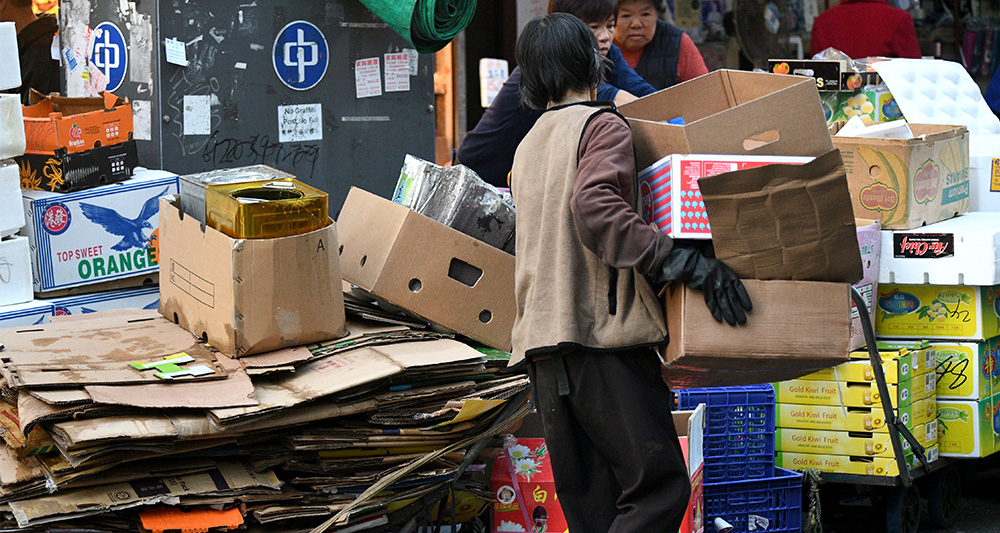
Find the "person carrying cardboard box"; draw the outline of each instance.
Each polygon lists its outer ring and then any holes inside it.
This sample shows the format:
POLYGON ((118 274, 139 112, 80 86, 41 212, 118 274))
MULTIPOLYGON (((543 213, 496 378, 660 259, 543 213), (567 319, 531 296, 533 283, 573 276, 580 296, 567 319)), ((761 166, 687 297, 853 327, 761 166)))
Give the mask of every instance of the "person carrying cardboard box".
POLYGON ((571 531, 649 532, 678 530, 687 505, 691 488, 670 411, 669 389, 660 376, 660 361, 655 349, 667 343, 667 330, 661 305, 647 278, 658 284, 676 280, 702 292, 715 320, 742 325, 752 305, 741 281, 725 264, 646 226, 635 210, 636 176, 631 133, 624 119, 613 110, 592 101, 605 64, 592 34, 580 20, 564 14, 552 14, 528 23, 515 50, 522 73, 519 92, 525 105, 545 111, 517 149, 512 170, 512 191, 518 211, 515 269, 516 316, 512 334, 512 366, 526 363, 551 460, 557 493, 571 531))

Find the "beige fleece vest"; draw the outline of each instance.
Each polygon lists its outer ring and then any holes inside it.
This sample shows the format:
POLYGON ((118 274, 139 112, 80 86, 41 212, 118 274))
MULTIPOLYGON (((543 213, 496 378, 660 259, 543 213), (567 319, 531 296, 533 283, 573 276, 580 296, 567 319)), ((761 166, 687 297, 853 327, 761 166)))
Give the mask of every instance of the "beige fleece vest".
POLYGON ((613 269, 582 244, 578 235, 571 207, 581 136, 590 118, 601 110, 585 105, 573 105, 544 113, 517 148, 512 170, 512 191, 518 219, 515 249, 515 294, 517 309, 512 335, 513 351, 511 365, 518 364, 529 353, 555 349, 580 347, 599 350, 610 350, 665 344, 667 335, 662 305, 643 276, 634 270, 613 269))

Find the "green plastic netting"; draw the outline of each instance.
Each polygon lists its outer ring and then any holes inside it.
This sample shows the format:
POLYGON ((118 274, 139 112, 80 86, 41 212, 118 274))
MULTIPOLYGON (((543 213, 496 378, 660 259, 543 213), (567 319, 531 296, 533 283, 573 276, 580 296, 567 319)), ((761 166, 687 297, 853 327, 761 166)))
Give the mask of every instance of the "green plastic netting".
POLYGON ((476 8, 476 0, 360 0, 365 6, 400 35, 412 44, 421 53, 433 53, 444 47, 470 23, 476 8))

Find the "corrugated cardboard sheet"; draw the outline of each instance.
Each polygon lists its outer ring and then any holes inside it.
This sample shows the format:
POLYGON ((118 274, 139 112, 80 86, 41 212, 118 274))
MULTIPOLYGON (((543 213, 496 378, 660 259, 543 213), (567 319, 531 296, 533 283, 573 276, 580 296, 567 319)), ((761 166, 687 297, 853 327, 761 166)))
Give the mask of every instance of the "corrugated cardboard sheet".
POLYGON ((771 165, 721 174, 700 179, 699 184, 711 225, 716 256, 732 268, 740 277, 764 280, 804 280, 855 283, 862 278, 863 272, 850 196, 842 161, 838 151, 833 150, 804 165, 771 165))

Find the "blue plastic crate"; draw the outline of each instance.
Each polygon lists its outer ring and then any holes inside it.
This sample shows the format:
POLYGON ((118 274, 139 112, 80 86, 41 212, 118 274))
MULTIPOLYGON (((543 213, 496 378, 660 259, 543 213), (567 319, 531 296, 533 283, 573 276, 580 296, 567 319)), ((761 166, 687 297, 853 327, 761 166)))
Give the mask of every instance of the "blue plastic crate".
POLYGON ((774 475, 775 396, 773 387, 769 384, 751 386, 735 387, 721 387, 675 390, 677 409, 693 409, 700 403, 706 404, 703 450, 705 461, 705 479, 707 483, 766 478, 774 475))
POLYGON ((704 488, 704 497, 706 524, 711 524, 716 517, 720 517, 735 527, 731 533, 768 532, 801 532, 802 508, 802 473, 776 468, 774 476, 763 479, 718 483, 705 483, 704 488))

